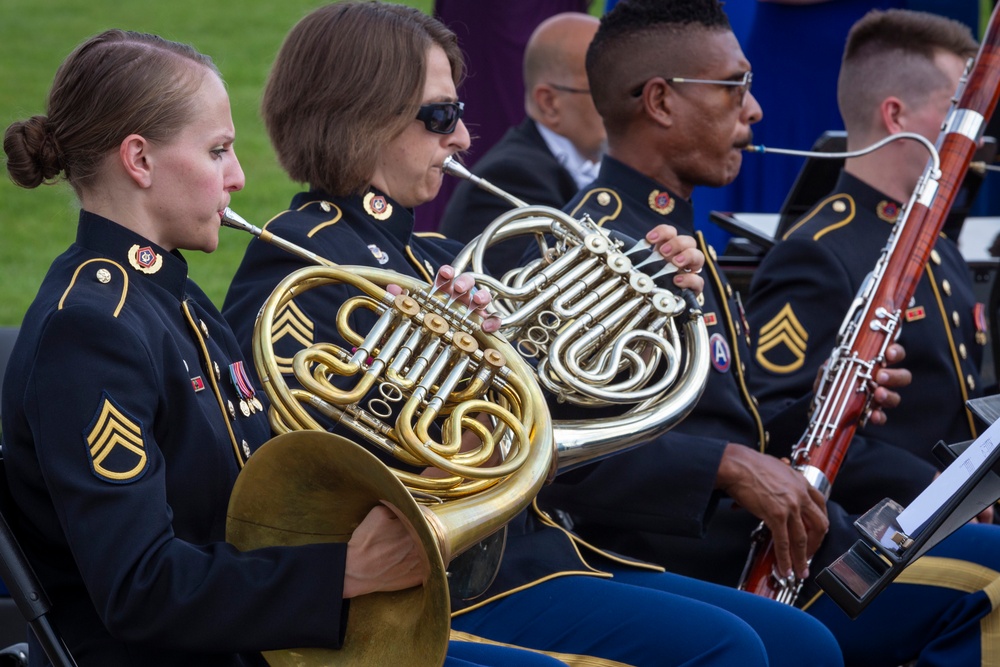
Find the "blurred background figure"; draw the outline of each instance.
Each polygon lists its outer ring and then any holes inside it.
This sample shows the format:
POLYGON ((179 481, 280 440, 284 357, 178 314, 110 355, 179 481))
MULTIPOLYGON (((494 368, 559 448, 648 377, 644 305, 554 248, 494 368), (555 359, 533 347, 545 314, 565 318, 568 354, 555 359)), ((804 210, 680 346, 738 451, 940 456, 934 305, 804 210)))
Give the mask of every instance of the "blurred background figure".
MULTIPOLYGON (((475 174, 531 205, 545 205, 561 209, 581 187, 596 177, 606 136, 602 122, 591 97, 585 67, 586 50, 599 24, 598 19, 583 12, 560 13, 543 21, 533 33, 525 50, 523 72, 525 119, 507 133, 477 161, 475 174)), ((506 201, 466 181, 459 184, 447 206, 439 229, 443 235, 466 243, 481 233, 488 224, 511 207, 506 201)), ((487 261, 487 267, 496 277, 514 267, 521 256, 526 241, 510 240, 495 246, 487 261)))

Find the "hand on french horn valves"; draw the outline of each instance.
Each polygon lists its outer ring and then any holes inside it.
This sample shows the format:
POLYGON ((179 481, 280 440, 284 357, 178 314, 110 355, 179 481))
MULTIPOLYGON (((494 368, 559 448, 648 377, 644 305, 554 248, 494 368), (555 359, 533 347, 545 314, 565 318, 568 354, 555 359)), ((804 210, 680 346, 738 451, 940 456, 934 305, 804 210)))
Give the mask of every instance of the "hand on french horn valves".
POLYGON ((697 240, 690 236, 678 234, 677 229, 670 225, 662 224, 656 226, 645 235, 645 240, 654 246, 656 251, 667 261, 677 268, 677 274, 673 279, 674 284, 681 289, 690 289, 696 294, 700 294, 704 287, 704 281, 699 275, 705 263, 705 256, 697 246, 697 240))
POLYGON ((445 292, 449 297, 451 303, 458 302, 470 307, 470 315, 478 321, 482 330, 487 333, 492 333, 498 330, 501 322, 499 317, 487 311, 492 298, 488 289, 484 287, 476 287, 474 274, 468 273, 463 273, 456 276, 454 268, 449 265, 442 265, 439 269, 435 278, 434 289, 445 292))

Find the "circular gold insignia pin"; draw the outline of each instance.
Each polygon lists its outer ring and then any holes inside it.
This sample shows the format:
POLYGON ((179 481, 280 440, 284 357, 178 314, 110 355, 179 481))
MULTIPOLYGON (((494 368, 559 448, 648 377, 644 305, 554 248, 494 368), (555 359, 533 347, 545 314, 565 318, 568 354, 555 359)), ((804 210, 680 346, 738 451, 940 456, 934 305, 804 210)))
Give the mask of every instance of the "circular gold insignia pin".
POLYGON ((648 197, 648 202, 651 209, 662 215, 667 215, 673 211, 675 206, 675 201, 668 193, 657 190, 653 190, 648 197))
POLYGON ((888 200, 881 200, 876 207, 876 215, 882 220, 887 222, 894 223, 897 221, 899 214, 899 208, 896 203, 888 200))
POLYGON ((128 255, 128 259, 131 266, 135 269, 147 274, 154 274, 160 270, 163 260, 150 246, 140 247, 137 243, 130 248, 128 255))
POLYGON ((384 196, 369 192, 364 196, 363 204, 365 211, 370 215, 378 220, 387 220, 392 214, 392 206, 388 202, 384 196))
POLYGON ((606 192, 602 192, 598 194, 597 199, 598 204, 602 206, 607 206, 611 200, 611 196, 606 192))
POLYGON ((846 203, 842 200, 838 200, 832 203, 832 209, 837 213, 842 213, 846 211, 847 207, 846 203))
POLYGON ((111 273, 106 269, 102 268, 97 271, 96 276, 97 279, 100 283, 105 284, 109 283, 111 279, 111 273))

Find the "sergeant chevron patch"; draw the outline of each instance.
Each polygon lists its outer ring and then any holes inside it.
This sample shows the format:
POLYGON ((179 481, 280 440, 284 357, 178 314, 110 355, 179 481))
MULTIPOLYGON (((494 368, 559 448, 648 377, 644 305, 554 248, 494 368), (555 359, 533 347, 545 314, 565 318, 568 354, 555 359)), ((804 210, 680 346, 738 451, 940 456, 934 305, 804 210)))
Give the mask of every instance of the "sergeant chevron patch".
POLYGON ((292 374, 292 359, 299 350, 311 346, 314 339, 314 323, 293 301, 289 301, 275 316, 272 328, 272 344, 275 350, 275 357, 279 370, 284 374, 292 374))
POLYGON ((111 483, 125 483, 132 482, 142 477, 148 466, 148 461, 141 424, 137 422, 119 407, 108 394, 104 393, 99 407, 92 422, 83 435, 86 442, 93 472, 98 477, 111 483))
POLYGON ((804 363, 808 334, 795 315, 790 304, 786 303, 774 318, 761 328, 755 357, 758 363, 765 369, 774 373, 784 374, 793 372, 801 368, 804 363))

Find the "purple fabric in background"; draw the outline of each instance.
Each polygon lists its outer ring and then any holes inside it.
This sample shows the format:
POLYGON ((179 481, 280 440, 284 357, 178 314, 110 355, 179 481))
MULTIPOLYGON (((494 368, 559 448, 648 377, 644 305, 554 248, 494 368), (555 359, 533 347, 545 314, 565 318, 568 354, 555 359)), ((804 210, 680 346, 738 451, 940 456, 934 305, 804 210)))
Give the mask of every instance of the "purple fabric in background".
MULTIPOLYGON (((471 149, 465 156, 465 165, 472 167, 477 159, 498 141, 509 128, 521 122, 525 118, 522 73, 522 60, 524 48, 535 27, 548 17, 566 11, 588 11, 590 0, 436 0, 433 15, 456 33, 466 59, 467 75, 458 92, 465 105, 464 121, 472 137, 471 149)), ((415 227, 422 231, 435 231, 448 200, 457 183, 455 178, 447 175, 437 199, 416 208, 415 227)))

